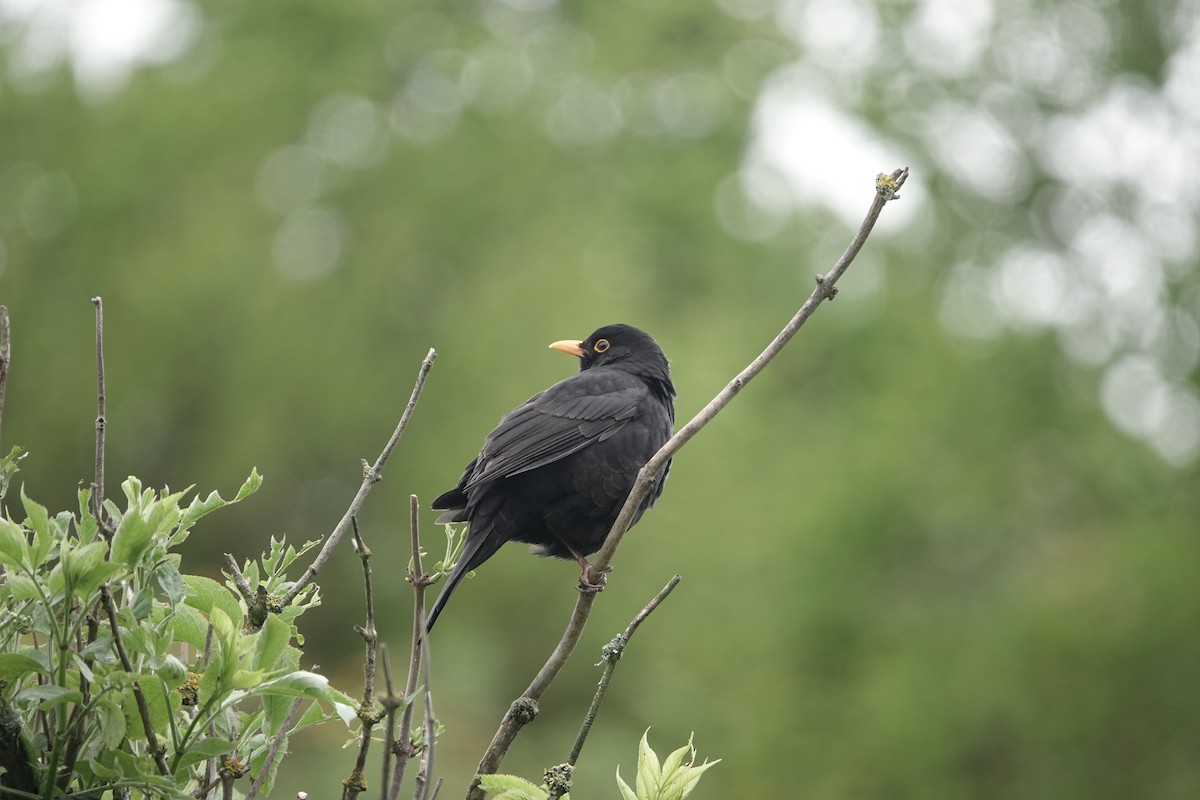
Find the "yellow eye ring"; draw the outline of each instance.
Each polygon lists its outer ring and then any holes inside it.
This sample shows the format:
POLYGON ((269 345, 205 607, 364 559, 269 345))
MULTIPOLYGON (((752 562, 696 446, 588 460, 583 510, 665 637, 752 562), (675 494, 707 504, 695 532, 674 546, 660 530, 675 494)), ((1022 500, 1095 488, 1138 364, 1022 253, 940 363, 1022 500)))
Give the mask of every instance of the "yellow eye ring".
POLYGON ((596 353, 603 353, 609 349, 610 345, 607 339, 600 339, 594 344, 593 348, 596 353))

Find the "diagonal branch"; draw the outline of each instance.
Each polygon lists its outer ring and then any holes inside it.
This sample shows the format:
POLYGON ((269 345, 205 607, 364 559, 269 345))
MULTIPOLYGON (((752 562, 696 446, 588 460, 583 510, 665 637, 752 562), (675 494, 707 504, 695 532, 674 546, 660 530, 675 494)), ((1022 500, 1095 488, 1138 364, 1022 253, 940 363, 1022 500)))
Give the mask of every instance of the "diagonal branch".
POLYGON ((298 716, 305 698, 297 697, 292 702, 281 726, 271 742, 266 757, 244 800, 254 800, 271 772, 271 766, 278 757, 284 742, 290 734, 298 716))
MULTIPOLYGON (((766 348, 663 446, 642 468, 601 549, 591 561, 594 574, 604 574, 641 504, 653 487, 656 477, 670 459, 723 409, 755 377, 777 356, 823 301, 833 298, 837 292, 836 284, 863 246, 886 203, 899 197, 898 193, 910 173, 906 166, 888 175, 882 173, 877 176, 875 198, 851 243, 828 273, 816 276, 816 287, 794 316, 766 348)), ((538 701, 565 664, 577 645, 597 594, 585 593, 580 595, 559 643, 524 693, 511 705, 478 766, 477 774, 494 774, 522 727, 536 717, 538 701)), ((484 795, 477 776, 467 793, 467 800, 482 800, 484 795)))
POLYGON ((408 403, 395 430, 374 464, 365 467, 363 481, 341 520, 337 524, 314 560, 301 577, 280 599, 280 605, 287 606, 312 583, 316 575, 328 561, 334 549, 349 528, 352 519, 358 515, 373 485, 382 479, 382 470, 408 425, 423 388, 426 379, 436 357, 436 351, 431 348, 422 363, 408 403))

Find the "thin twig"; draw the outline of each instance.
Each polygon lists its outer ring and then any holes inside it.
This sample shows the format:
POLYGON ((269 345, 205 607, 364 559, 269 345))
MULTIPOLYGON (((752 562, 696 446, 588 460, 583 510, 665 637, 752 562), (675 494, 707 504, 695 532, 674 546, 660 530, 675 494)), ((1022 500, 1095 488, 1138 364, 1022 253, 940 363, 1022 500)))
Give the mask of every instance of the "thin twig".
MULTIPOLYGON (((664 466, 680 449, 732 401, 739 392, 772 361, 823 301, 834 297, 837 292, 836 284, 863 246, 885 204, 896 197, 908 176, 908 167, 897 170, 890 175, 877 175, 875 198, 851 243, 829 272, 816 277, 817 286, 794 316, 766 348, 663 446, 642 468, 602 547, 591 561, 594 574, 604 573, 638 509, 652 488, 664 466)), ((560 641, 528 688, 510 707, 479 764, 476 774, 495 774, 521 728, 537 715, 537 702, 565 664, 577 645, 597 594, 581 593, 560 641)), ((482 800, 484 794, 477 777, 467 792, 467 800, 482 800)))
POLYGON ((362 563, 365 591, 366 625, 354 627, 364 641, 366 650, 364 660, 364 690, 358 713, 362 726, 358 756, 351 774, 343 783, 343 800, 352 800, 368 788, 364 772, 372 738, 373 727, 381 718, 375 707, 375 695, 374 690, 376 666, 377 634, 375 624, 373 602, 372 576, 370 564, 371 552, 363 543, 356 520, 352 518, 352 540, 354 548, 362 563))
POLYGON ((398 733, 399 738, 392 747, 397 759, 386 800, 396 800, 405 774, 407 763, 415 754, 410 732, 413 712, 413 701, 417 688, 423 655, 422 641, 427 638, 424 634, 424 596, 426 587, 430 584, 430 577, 423 571, 419 533, 419 503, 416 495, 410 495, 410 541, 412 553, 412 564, 407 578, 413 586, 414 596, 413 629, 408 672, 404 696, 405 705, 401 717, 398 733))
MULTIPOLYGON (((65 791, 73 774, 85 733, 83 726, 77 724, 79 718, 90 699, 90 682, 81 669, 79 677, 79 690, 82 696, 82 703, 74 708, 68 728, 71 732, 66 751, 62 776, 59 783, 61 789, 65 791)), ((88 633, 86 642, 89 646, 97 639, 99 628, 99 622, 96 616, 97 606, 93 605, 86 614, 85 621, 88 633)), ((84 652, 84 645, 81 636, 77 634, 76 652, 84 652)), ((90 669, 94 662, 94 655, 89 654, 84 656, 84 662, 90 669)))
POLYGON ((404 705, 404 698, 396 696, 392 677, 388 652, 386 644, 380 644, 380 653, 386 689, 386 696, 379 698, 385 710, 385 735, 382 765, 381 800, 387 800, 388 796, 389 778, 391 774, 391 762, 394 752, 396 711, 404 705))
POLYGON ((112 524, 104 510, 105 488, 105 449, 107 422, 106 411, 105 374, 103 348, 103 304, 101 296, 91 298, 95 308, 96 330, 97 392, 97 407, 95 451, 95 476, 92 495, 92 508, 100 529, 107 536, 111 536, 113 532, 112 524))
POLYGON ((10 320, 7 307, 0 304, 0 423, 2 421, 8 370, 11 358, 10 320))
POLYGON ((271 608, 270 596, 266 587, 260 583, 253 591, 249 583, 241 571, 234 556, 229 553, 224 553, 225 559, 229 566, 234 583, 247 606, 246 625, 248 633, 256 632, 262 628, 271 608))
MULTIPOLYGON (((139 682, 135 679, 132 683, 132 689, 146 735, 150 752, 161 774, 169 776, 170 772, 165 756, 165 749, 159 745, 153 729, 147 702, 139 682)), ((102 601, 108 617, 113 636, 113 641, 124 670, 131 675, 135 672, 123 643, 117 618, 117 611, 108 584, 102 584, 100 588, 102 601)))
MULTIPOLYGON (((419 793, 414 794, 414 800, 431 800, 431 781, 435 771, 436 722, 431 685, 432 669, 428 635, 420 635, 420 643, 424 677, 424 698, 423 736, 425 753, 421 771, 423 777, 422 788, 419 793)), ((424 615, 422 607, 422 619, 424 615)))
POLYGON ((254 591, 241 571, 238 563, 235 557, 229 553, 225 553, 224 556, 229 567, 235 585, 246 604, 248 609, 255 601, 254 591))
POLYGON ((436 358, 436 351, 431 348, 422 363, 408 403, 395 430, 374 464, 366 467, 362 483, 344 515, 330 534, 317 556, 298 581, 280 599, 280 604, 286 607, 305 589, 312 583, 316 575, 328 561, 334 549, 350 526, 350 520, 358 514, 373 485, 382 479, 382 470, 408 425, 423 388, 427 376, 436 358))
POLYGON ((272 740, 268 753, 257 775, 245 797, 245 800, 254 800, 270 772, 271 766, 277 757, 283 743, 288 736, 295 722, 304 699, 299 697, 294 699, 280 729, 272 740))
POLYGON ((599 709, 606 695, 607 688, 615 668, 631 638, 643 621, 659 606, 681 581, 681 576, 676 574, 664 587, 632 620, 623 633, 617 635, 602 651, 605 668, 595 694, 568 759, 572 767, 576 764, 599 709))

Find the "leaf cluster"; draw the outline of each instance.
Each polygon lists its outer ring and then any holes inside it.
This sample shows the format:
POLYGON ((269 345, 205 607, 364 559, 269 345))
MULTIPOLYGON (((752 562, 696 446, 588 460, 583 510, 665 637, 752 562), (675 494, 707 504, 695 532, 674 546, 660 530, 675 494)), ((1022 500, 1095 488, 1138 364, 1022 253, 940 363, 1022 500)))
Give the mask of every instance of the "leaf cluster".
MULTIPOLYGON (((90 489, 78 492, 78 510, 53 513, 21 491, 22 519, 6 508, 0 516, 0 758, 0 783, 19 797, 97 796, 109 790, 128 797, 206 798, 220 784, 251 774, 269 791, 279 761, 274 759, 260 776, 273 742, 277 748, 293 732, 339 715, 347 724, 354 716, 353 699, 331 688, 324 677, 301 669, 297 617, 321 601, 315 588, 286 607, 274 607, 255 631, 246 628, 247 604, 232 584, 181 572, 178 548, 204 516, 254 494, 262 480, 254 470, 231 501, 214 492, 183 503, 190 490, 157 492, 131 477, 122 484, 124 505, 105 499, 98 519, 90 489), (284 722, 294 702, 309 703, 286 731, 284 722)), ((260 564, 247 564, 246 575, 271 593, 287 589, 286 568, 313 543, 297 549, 274 540, 260 564)), ((11 478, 19 452, 0 459, 0 473, 11 478)))
MULTIPOLYGON (((703 774, 720 760, 694 765, 696 753, 690 737, 688 743, 674 751, 661 761, 649 744, 647 729, 640 741, 635 787, 631 787, 622 779, 618 767, 616 779, 622 800, 684 800, 695 788, 703 774)), ((519 776, 499 774, 480 775, 481 787, 497 800, 546 800, 551 794, 545 785, 538 786, 519 776)), ((569 800, 569 794, 562 794, 563 800, 569 800)))

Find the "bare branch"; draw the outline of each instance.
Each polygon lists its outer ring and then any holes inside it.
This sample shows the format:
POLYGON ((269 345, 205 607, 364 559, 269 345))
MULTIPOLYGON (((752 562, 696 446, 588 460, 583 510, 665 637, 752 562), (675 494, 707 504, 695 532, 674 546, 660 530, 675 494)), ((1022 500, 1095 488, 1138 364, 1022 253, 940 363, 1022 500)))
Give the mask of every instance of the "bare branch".
POLYGON ((431 348, 422 362, 408 403, 395 430, 374 464, 365 468, 362 484, 344 515, 330 534, 317 556, 298 581, 280 599, 281 606, 287 606, 312 583, 316 575, 328 561, 334 549, 349 528, 351 519, 357 516, 373 485, 382 479, 382 470, 408 425, 436 356, 436 351, 431 348))
POLYGON ((225 553, 224 556, 228 565, 236 587, 249 609, 255 601, 253 589, 241 571, 236 559, 231 553, 225 553))
POLYGON ((371 734, 374 726, 382 717, 375 708, 375 684, 377 637, 374 615, 372 576, 370 564, 371 552, 365 545, 361 537, 356 520, 352 518, 352 541, 362 563, 365 590, 366 626, 354 626, 364 641, 366 650, 364 660, 364 687, 362 699, 358 711, 358 716, 362 724, 359 752, 352 774, 343 782, 343 800, 352 800, 367 788, 365 768, 372 738, 371 734))
POLYGON ((585 742, 603 701, 616 666, 623 654, 631 638, 643 621, 659 606, 681 581, 681 576, 676 574, 656 596, 636 615, 623 632, 619 634, 602 648, 602 660, 604 667, 598 686, 565 765, 560 765, 560 769, 564 767, 565 780, 560 781, 560 786, 549 793, 548 800, 559 800, 570 788, 570 776, 578 760, 585 742))
POLYGON ((10 323, 7 306, 0 305, 0 423, 2 421, 8 370, 11 359, 10 323))
MULTIPOLYGON (((424 676, 424 699, 423 736, 425 753, 421 773, 421 790, 414 795, 414 800, 431 800, 431 790, 436 791, 431 782, 435 767, 436 722, 431 687, 432 668, 428 636, 423 635, 423 627, 420 637, 421 654, 424 676)), ((421 619, 424 618, 423 601, 421 619)))
POLYGON ((604 698, 612 674, 631 638, 643 621, 659 606, 681 581, 681 576, 676 574, 664 587, 633 619, 623 633, 619 634, 607 645, 602 650, 602 656, 606 666, 600 682, 568 760, 572 767, 576 764, 595 717, 604 698))
POLYGON ((287 737, 295 722, 304 699, 299 697, 294 699, 285 718, 281 727, 272 741, 266 757, 255 779, 246 795, 245 800, 254 800, 266 778, 270 773, 271 766, 277 757, 283 742, 287 737))
POLYGON ((404 705, 404 698, 396 697, 391 671, 387 648, 386 644, 381 644, 380 651, 386 689, 386 695, 380 699, 386 713, 384 749, 382 765, 381 800, 386 800, 389 796, 389 778, 392 773, 391 760, 394 753, 395 733, 395 712, 404 705))
MULTIPOLYGON (((395 800, 398 796, 408 761, 415 753, 410 734, 413 711, 413 702, 417 689, 421 667, 426 651, 424 642, 425 590, 430 584, 430 577, 423 571, 419 533, 419 503, 416 495, 410 495, 410 540, 412 556, 411 566, 407 578, 413 587, 414 595, 413 627, 409 666, 404 695, 405 704, 399 726, 399 740, 393 747, 397 760, 387 799, 395 800)), ((431 714, 427 672, 426 679, 426 717, 431 714)))
MULTIPOLYGON (((146 735, 150 752, 161 774, 169 776, 170 772, 165 756, 165 749, 158 742, 152 726, 148 704, 139 682, 135 679, 132 684, 132 689, 146 735)), ((117 617, 117 611, 108 584, 101 584, 101 599, 108 617, 113 636, 113 641, 125 672, 132 675, 135 671, 123 644, 117 617)))
POLYGON ((112 537, 113 527, 104 510, 105 488, 105 452, 107 421, 106 412, 105 372, 103 350, 103 303, 101 297, 97 296, 91 299, 95 308, 96 330, 95 336, 97 369, 97 407, 95 451, 95 475, 91 500, 93 513, 101 530, 107 536, 112 537))
MULTIPOLYGON (((666 463, 726 406, 755 377, 773 360, 824 300, 833 298, 837 291, 836 284, 861 249, 886 203, 896 198, 909 173, 907 166, 888 175, 877 175, 875 198, 851 243, 829 272, 816 278, 817 286, 794 316, 766 348, 663 446, 642 468, 602 547, 591 562, 595 574, 604 574, 634 517, 666 463)), ((478 774, 495 774, 520 729, 538 714, 537 702, 564 665, 577 645, 597 594, 585 593, 578 597, 569 622, 557 646, 525 692, 510 706, 477 769, 478 774)), ((476 777, 467 794, 467 800, 482 800, 484 794, 476 777)))

